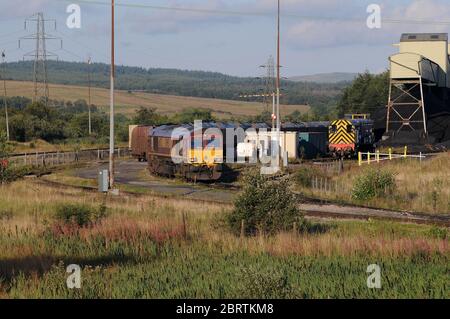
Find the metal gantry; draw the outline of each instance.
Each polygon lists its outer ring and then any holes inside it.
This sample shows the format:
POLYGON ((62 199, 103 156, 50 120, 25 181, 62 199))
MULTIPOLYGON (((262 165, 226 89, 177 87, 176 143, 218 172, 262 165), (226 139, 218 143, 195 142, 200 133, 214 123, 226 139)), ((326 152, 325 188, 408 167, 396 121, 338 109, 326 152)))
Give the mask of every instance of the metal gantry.
POLYGON ((425 108, 425 104, 423 92, 423 87, 422 78, 415 79, 401 80, 391 79, 390 82, 389 99, 387 107, 387 131, 393 131, 396 133, 400 132, 406 129, 410 131, 422 131, 427 135, 427 126, 425 108))

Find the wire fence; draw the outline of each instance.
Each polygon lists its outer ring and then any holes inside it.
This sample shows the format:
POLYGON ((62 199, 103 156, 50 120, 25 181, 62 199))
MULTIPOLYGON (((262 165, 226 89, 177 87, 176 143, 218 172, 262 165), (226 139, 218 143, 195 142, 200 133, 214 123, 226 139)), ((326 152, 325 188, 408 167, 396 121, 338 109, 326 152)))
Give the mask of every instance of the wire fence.
MULTIPOLYGON (((109 149, 87 149, 89 150, 84 150, 64 152, 40 152, 16 154, 8 158, 8 162, 10 166, 15 167, 31 166, 36 167, 51 167, 81 162, 96 161, 101 161, 109 158, 109 149)), ((128 157, 130 156, 130 150, 127 148, 117 148, 114 153, 117 159, 128 157)))
POLYGON ((329 161, 323 162, 315 162, 313 163, 313 167, 317 168, 324 172, 325 174, 329 175, 340 174, 345 170, 346 166, 344 160, 340 159, 340 160, 329 161))

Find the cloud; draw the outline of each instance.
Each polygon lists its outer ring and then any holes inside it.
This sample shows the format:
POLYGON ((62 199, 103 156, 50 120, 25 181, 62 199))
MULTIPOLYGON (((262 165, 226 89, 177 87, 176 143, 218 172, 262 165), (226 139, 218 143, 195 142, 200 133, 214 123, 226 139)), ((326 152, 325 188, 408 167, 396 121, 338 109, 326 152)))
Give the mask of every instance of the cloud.
MULTIPOLYGON (((206 12, 190 12, 162 10, 152 10, 150 9, 145 12, 138 13, 131 11, 124 16, 129 21, 130 29, 134 32, 146 34, 155 34, 178 33, 185 31, 189 31, 214 25, 240 23, 243 19, 238 16, 214 14, 206 12)), ((167 7, 174 7, 190 9, 201 8, 205 10, 232 10, 223 0, 211 0, 198 5, 191 2, 189 3, 173 0, 164 5, 167 7)))
MULTIPOLYGON (((344 4, 344 0, 313 0, 315 1, 307 0, 283 0, 281 3, 282 9, 286 10, 295 9, 299 9, 303 11, 307 10, 328 9, 335 8, 344 4)), ((263 8, 269 8, 276 7, 277 3, 275 0, 259 0, 257 5, 263 8)), ((345 0, 345 3, 347 3, 354 0, 345 0)))
POLYGON ((12 1, 1 1, 3 2, 0 6, 0 18, 9 18, 24 17, 24 18, 44 9, 51 1, 49 0, 16 0, 12 1))
MULTIPOLYGON (((148 34, 177 33, 194 30, 217 25, 221 25, 241 23, 245 21, 251 21, 257 17, 247 16, 245 13, 259 13, 275 16, 277 2, 274 0, 243 0, 239 1, 209 0, 179 0, 172 0, 164 3, 164 7, 174 7, 190 9, 197 9, 240 12, 245 14, 242 15, 214 14, 206 12, 194 12, 172 11, 146 9, 138 13, 133 9, 124 17, 130 21, 131 30, 135 32, 148 34)), ((321 14, 341 8, 343 0, 282 0, 282 11, 286 14, 293 14, 297 13, 306 14, 321 14)))
POLYGON ((359 7, 359 12, 354 12, 350 21, 339 19, 327 21, 325 20, 309 20, 289 25, 286 32, 286 42, 291 48, 300 49, 308 48, 310 49, 317 48, 343 46, 361 44, 372 45, 387 44, 399 38, 401 33, 406 32, 447 32, 446 26, 419 24, 393 23, 391 20, 427 20, 431 21, 446 20, 450 13, 450 8, 439 1, 433 0, 415 0, 410 2, 407 6, 382 3, 382 19, 389 19, 390 22, 384 22, 381 29, 377 30, 373 29, 369 29, 366 25, 366 21, 368 14, 359 7))

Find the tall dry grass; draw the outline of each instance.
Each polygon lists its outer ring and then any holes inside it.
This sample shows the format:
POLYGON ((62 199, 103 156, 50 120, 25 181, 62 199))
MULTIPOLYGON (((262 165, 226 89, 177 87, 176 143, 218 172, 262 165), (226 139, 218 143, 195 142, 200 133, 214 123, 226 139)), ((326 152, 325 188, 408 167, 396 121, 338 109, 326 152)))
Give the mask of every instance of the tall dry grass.
POLYGON ((297 292, 291 296, 340 297, 357 297, 368 296, 364 280, 360 280, 368 261, 381 261, 385 267, 390 289, 377 297, 392 297, 397 286, 406 287, 402 296, 429 297, 443 295, 445 268, 449 255, 449 230, 427 226, 375 221, 363 222, 326 222, 325 232, 297 235, 286 233, 271 237, 260 236, 241 238, 234 236, 225 228, 222 218, 232 208, 224 205, 148 196, 131 196, 109 197, 72 188, 61 188, 46 186, 31 180, 15 182, 0 189, 0 287, 0 297, 61 298, 162 298, 207 298, 242 297, 242 279, 238 274, 249 267, 263 265, 269 269, 284 269, 289 275, 289 283, 297 292), (62 222, 54 216, 56 206, 64 203, 77 203, 94 207, 105 203, 108 209, 108 215, 96 223, 83 227, 53 227, 62 222), (83 269, 83 289, 74 291, 65 286, 67 275, 65 266, 73 263, 81 265, 83 269), (411 281, 398 279, 398 273, 405 270, 415 278, 411 281), (423 290, 430 278, 434 279, 432 289, 423 290), (328 275, 328 281, 324 282, 324 274, 328 275), (350 277, 342 277, 343 272, 350 277))
POLYGON ((450 152, 446 152, 422 161, 415 159, 397 159, 390 161, 385 161, 368 165, 365 162, 361 168, 356 165, 351 165, 340 175, 331 177, 331 181, 328 181, 329 189, 325 190, 308 187, 300 187, 301 191, 307 195, 319 198, 336 200, 346 203, 360 204, 387 209, 402 210, 435 214, 450 214, 450 152), (390 171, 395 174, 396 187, 394 191, 382 197, 375 198, 365 202, 355 201, 352 197, 352 190, 354 185, 355 177, 369 169, 378 169, 390 171))
POLYGON ((20 181, 0 188, 0 212, 10 212, 7 218, 0 218, 0 229, 5 239, 0 243, 1 249, 0 255, 6 256, 29 255, 32 251, 45 253, 45 244, 31 238, 40 237, 54 222, 54 211, 58 205, 69 202, 87 205, 94 207, 104 203, 109 211, 108 217, 92 227, 82 229, 60 228, 52 234, 58 237, 77 236, 84 242, 100 237, 110 242, 119 241, 134 244, 145 238, 158 242, 173 240, 184 241, 183 234, 185 227, 190 240, 199 241, 211 250, 218 249, 226 251, 244 250, 253 253, 270 253, 276 255, 287 255, 291 254, 312 256, 349 255, 380 255, 394 256, 409 255, 419 252, 448 254, 448 238, 435 238, 432 233, 433 227, 374 221, 366 222, 332 222, 324 233, 296 235, 292 234, 283 234, 273 237, 253 237, 241 239, 231 235, 222 221, 225 214, 231 210, 230 206, 186 200, 144 196, 136 197, 132 196, 110 197, 106 198, 102 195, 71 188, 62 189, 50 186, 44 186, 32 181, 20 181), (20 237, 22 241, 13 241, 20 237))

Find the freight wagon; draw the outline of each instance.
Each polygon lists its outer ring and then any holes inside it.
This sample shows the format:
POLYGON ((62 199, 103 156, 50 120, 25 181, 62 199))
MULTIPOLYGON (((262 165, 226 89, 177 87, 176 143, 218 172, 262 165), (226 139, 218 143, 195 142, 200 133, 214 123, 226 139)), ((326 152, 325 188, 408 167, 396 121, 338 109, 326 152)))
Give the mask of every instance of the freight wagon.
POLYGON ((147 155, 149 143, 149 137, 153 128, 152 126, 137 125, 133 125, 129 127, 130 131, 130 135, 129 144, 131 151, 132 156, 140 161, 147 161, 147 155))

